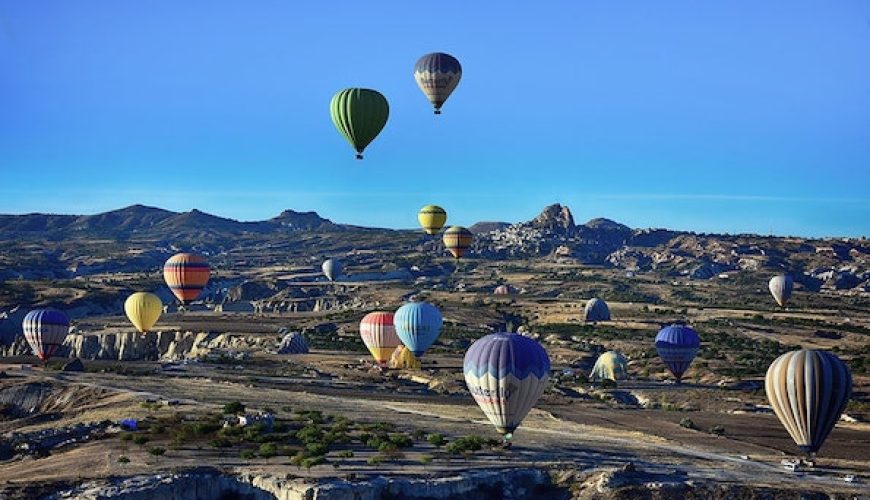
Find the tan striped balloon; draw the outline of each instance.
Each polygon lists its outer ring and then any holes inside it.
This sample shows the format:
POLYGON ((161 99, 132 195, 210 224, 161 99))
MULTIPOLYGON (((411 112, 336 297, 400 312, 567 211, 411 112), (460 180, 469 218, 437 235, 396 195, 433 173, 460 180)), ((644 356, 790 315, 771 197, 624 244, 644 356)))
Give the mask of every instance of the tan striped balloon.
POLYGON ((847 366, 836 356, 825 351, 809 350, 798 350, 781 355, 770 366, 765 377, 765 386, 768 399, 776 415, 801 450, 808 453, 817 452, 844 410, 851 395, 851 375, 847 366))

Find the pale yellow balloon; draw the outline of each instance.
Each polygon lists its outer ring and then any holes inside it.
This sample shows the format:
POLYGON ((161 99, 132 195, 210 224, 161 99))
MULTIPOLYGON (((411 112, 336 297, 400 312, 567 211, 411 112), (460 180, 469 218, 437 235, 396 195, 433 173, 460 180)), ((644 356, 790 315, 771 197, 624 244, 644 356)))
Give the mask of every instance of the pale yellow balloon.
POLYGON ((126 315, 139 332, 144 333, 150 330, 157 322, 162 312, 163 304, 159 297, 152 293, 144 292, 137 292, 132 294, 126 299, 124 307, 126 315))

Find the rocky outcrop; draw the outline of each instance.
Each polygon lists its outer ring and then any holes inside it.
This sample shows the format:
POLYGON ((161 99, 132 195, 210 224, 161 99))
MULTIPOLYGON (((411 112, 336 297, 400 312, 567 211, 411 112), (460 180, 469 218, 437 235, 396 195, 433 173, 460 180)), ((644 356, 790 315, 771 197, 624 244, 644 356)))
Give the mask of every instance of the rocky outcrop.
POLYGON ((567 206, 563 206, 557 203, 547 207, 536 217, 531 221, 530 225, 535 228, 553 231, 569 232, 573 230, 575 226, 574 220, 570 210, 567 206))
POLYGON ((60 492, 48 497, 52 499, 73 498, 96 500, 120 497, 130 500, 176 499, 181 500, 201 500, 221 498, 240 498, 252 500, 278 499, 283 500, 344 500, 350 498, 357 500, 379 500, 384 498, 421 499, 429 500, 471 498, 531 499, 564 497, 566 492, 556 496, 550 496, 557 490, 551 485, 549 475, 544 471, 533 469, 484 470, 470 471, 456 476, 429 478, 411 478, 378 476, 368 480, 351 482, 337 479, 309 482, 254 475, 229 476, 212 469, 185 473, 144 476, 85 483, 74 489, 60 492))
POLYGON ((63 355, 85 359, 118 360, 178 360, 199 358, 211 355, 217 355, 224 351, 242 351, 261 347, 263 339, 235 335, 200 332, 164 332, 160 331, 141 334, 132 332, 112 334, 71 334, 65 342, 69 352, 63 355))
POLYGON ((71 489, 65 489, 43 497, 54 500, 69 498, 96 500, 122 497, 128 500, 199 500, 223 498, 236 498, 248 500, 380 500, 386 498, 418 500, 497 498, 511 500, 551 498, 579 500, 653 498, 664 500, 702 499, 715 500, 737 498, 844 498, 853 496, 849 490, 824 492, 809 488, 793 489, 699 480, 677 469, 656 473, 636 469, 632 463, 623 466, 585 470, 566 469, 549 472, 536 469, 473 470, 446 477, 390 477, 378 476, 364 481, 284 479, 273 476, 245 474, 232 476, 211 468, 202 468, 188 472, 147 475, 86 482, 71 489))

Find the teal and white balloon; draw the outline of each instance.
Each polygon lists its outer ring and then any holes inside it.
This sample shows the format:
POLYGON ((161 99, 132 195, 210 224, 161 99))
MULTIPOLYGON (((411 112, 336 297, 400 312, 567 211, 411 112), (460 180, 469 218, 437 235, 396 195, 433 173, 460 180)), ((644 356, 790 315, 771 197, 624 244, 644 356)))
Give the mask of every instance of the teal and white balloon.
POLYGON ((398 308, 394 315, 394 324, 397 335, 404 345, 413 352, 416 357, 421 357, 429 347, 433 344, 440 334, 443 322, 440 311, 434 305, 424 302, 409 302, 398 308))

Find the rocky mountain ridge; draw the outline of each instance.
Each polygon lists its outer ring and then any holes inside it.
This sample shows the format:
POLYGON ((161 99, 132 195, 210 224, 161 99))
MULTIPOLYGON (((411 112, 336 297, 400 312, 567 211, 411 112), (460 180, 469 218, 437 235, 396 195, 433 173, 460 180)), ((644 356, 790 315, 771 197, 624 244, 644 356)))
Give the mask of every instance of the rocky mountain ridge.
POLYGON ((287 209, 276 217, 263 221, 243 222, 206 213, 196 209, 186 212, 176 212, 137 204, 112 211, 91 215, 63 215, 38 213, 19 215, 0 215, 0 240, 8 240, 16 238, 41 239, 104 237, 123 239, 134 237, 158 239, 215 235, 229 235, 260 234, 278 231, 306 230, 338 230, 343 227, 321 217, 315 212, 297 212, 287 209))
MULTIPOLYGON (((0 240, 10 243, 0 253, 0 279, 61 279, 105 273, 156 270, 170 254, 184 249, 204 253, 218 267, 241 269, 312 258, 315 267, 325 255, 347 255, 352 260, 368 254, 372 272, 395 259, 404 260, 405 270, 418 263, 405 257, 416 252, 435 256, 446 255, 439 238, 426 238, 423 232, 359 227, 333 223, 314 212, 285 211, 270 220, 244 223, 195 210, 180 213, 141 205, 90 216, 33 214, 0 216, 0 240)), ((708 234, 662 229, 634 229, 609 219, 597 218, 577 225, 569 207, 553 203, 530 221, 512 224, 501 222, 483 222, 474 225, 475 241, 469 257, 493 260, 548 258, 623 269, 629 272, 654 272, 705 280, 736 271, 789 272, 808 289, 870 290, 870 243, 865 239, 824 239, 708 234)))

